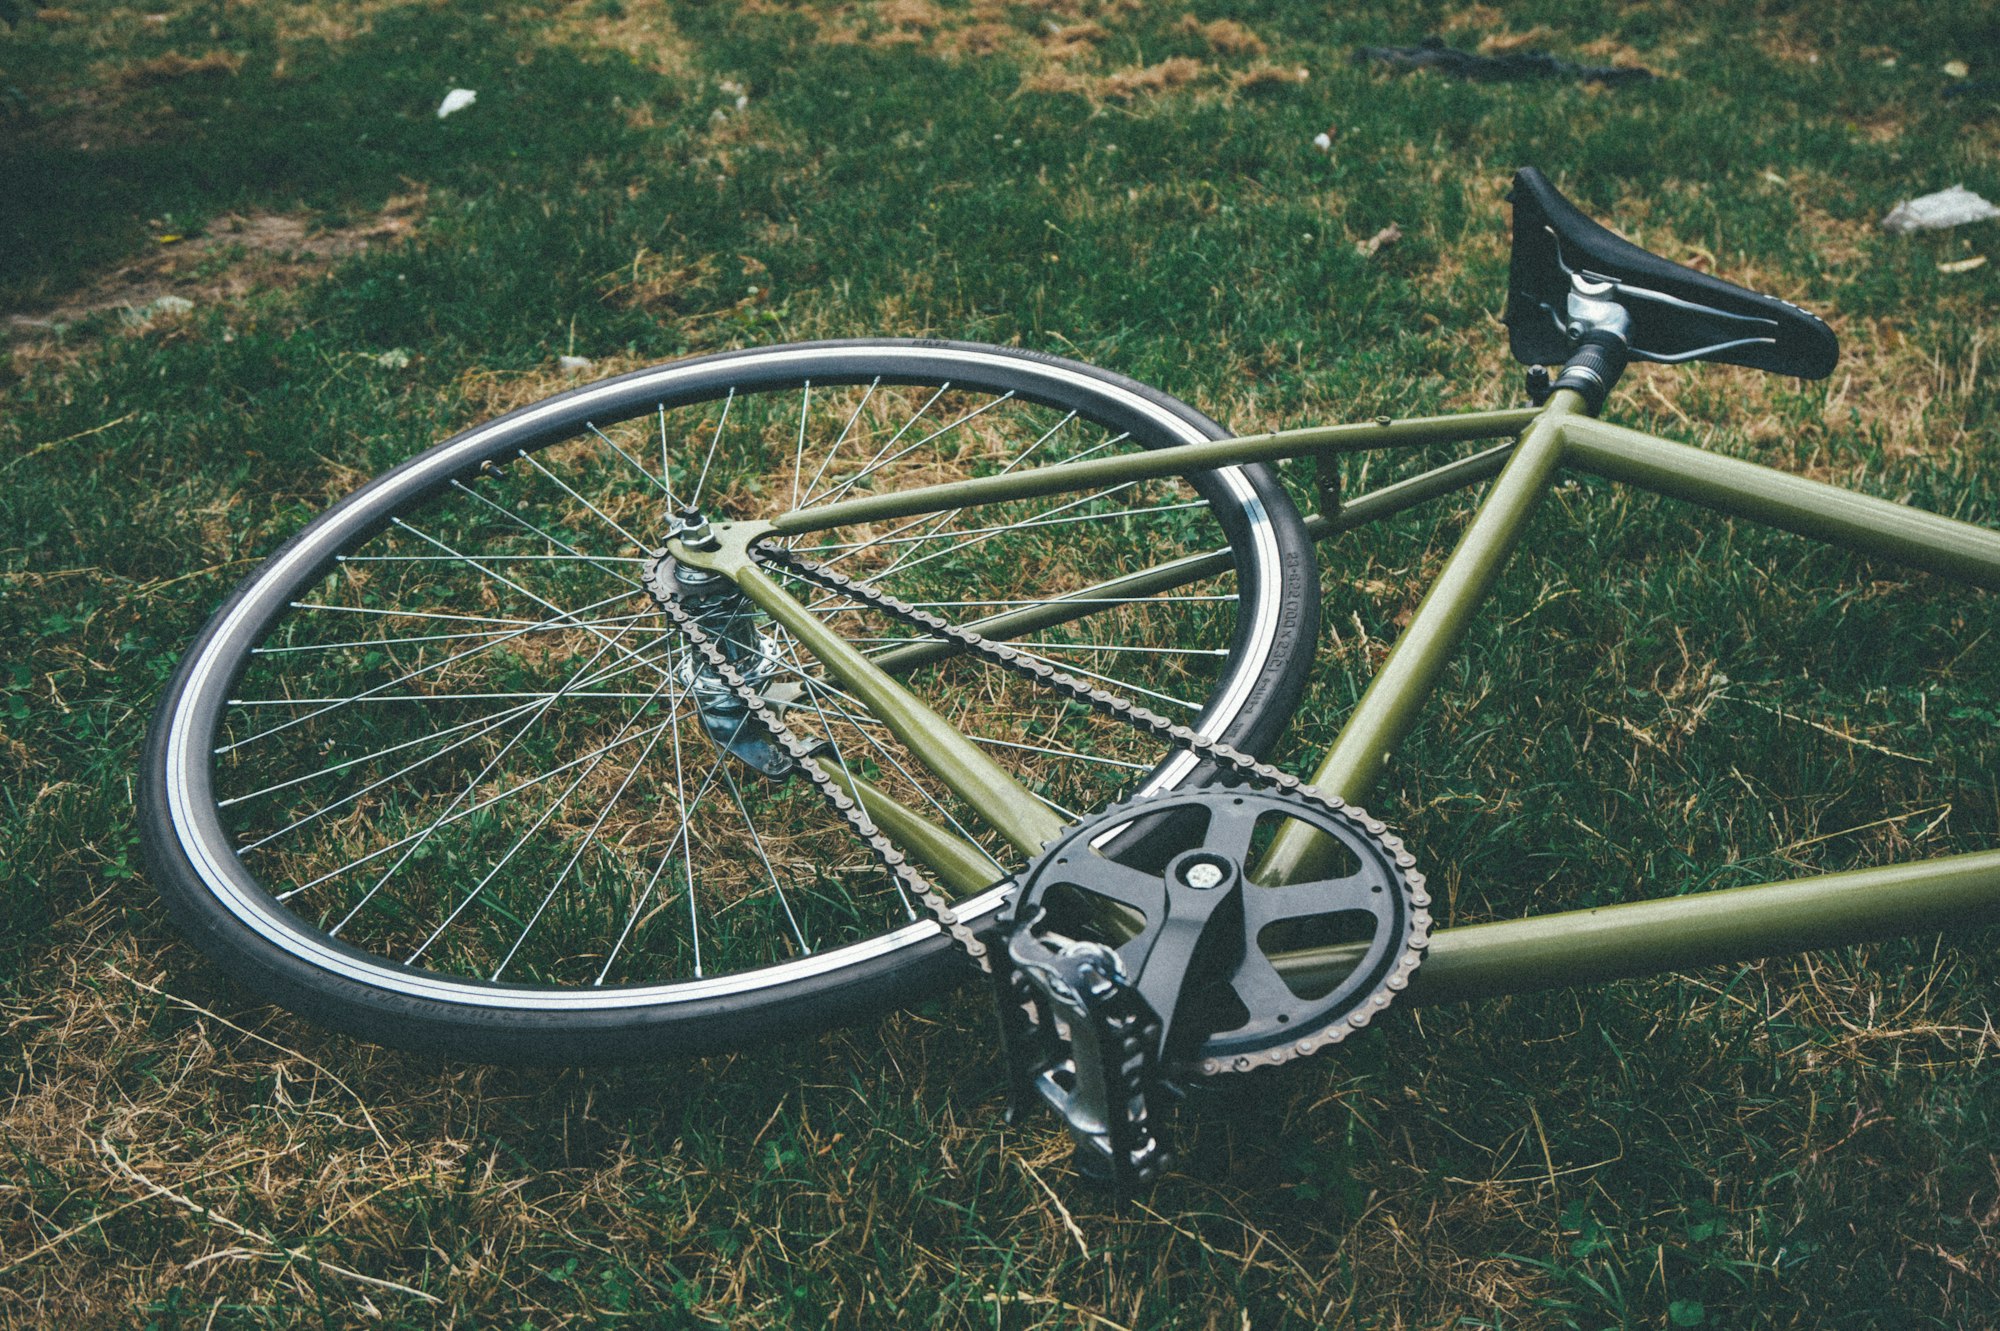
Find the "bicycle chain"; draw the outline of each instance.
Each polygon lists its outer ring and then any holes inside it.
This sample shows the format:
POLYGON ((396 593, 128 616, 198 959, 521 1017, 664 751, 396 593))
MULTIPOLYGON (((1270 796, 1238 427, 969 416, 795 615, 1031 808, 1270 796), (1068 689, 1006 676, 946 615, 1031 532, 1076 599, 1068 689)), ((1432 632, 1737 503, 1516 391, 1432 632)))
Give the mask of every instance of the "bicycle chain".
POLYGON ((911 868, 905 855, 877 828, 865 809, 817 760, 817 747, 798 738, 735 668, 716 639, 701 627, 697 615, 686 607, 665 568, 665 556, 657 556, 641 577, 647 591, 749 712, 812 783, 826 804, 843 819, 906 896, 920 901, 982 972, 991 973, 992 965, 986 944, 958 917, 935 884, 911 868))
MULTIPOLYGON (((759 545, 750 552, 759 562, 780 568, 819 588, 867 605, 905 626, 951 642, 965 651, 1164 742, 1189 751, 1244 780, 1259 779, 1308 802, 1364 831, 1388 852, 1402 873, 1411 911, 1412 929, 1403 953, 1380 984, 1341 1018, 1288 1044, 1228 1059, 1204 1058, 1198 1070, 1205 1075, 1247 1071, 1319 1052, 1367 1025, 1405 987, 1428 946, 1431 921, 1426 880, 1402 841, 1365 810, 1222 742, 1209 739, 1150 710, 1080 680, 1043 661, 959 627, 875 588, 806 560, 789 550, 759 545)), ((983 943, 973 956, 983 971, 992 971, 983 943)), ((952 935, 964 945, 965 940, 956 928, 952 935)))

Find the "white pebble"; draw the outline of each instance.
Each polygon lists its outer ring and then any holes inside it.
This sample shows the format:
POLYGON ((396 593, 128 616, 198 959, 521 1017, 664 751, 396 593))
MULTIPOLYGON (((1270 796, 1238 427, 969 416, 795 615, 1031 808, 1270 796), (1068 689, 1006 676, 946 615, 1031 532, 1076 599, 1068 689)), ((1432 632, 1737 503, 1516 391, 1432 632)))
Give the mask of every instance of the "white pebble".
POLYGON ((476 91, 462 88, 453 88, 445 95, 436 112, 438 118, 443 119, 471 106, 475 103, 477 96, 476 91))

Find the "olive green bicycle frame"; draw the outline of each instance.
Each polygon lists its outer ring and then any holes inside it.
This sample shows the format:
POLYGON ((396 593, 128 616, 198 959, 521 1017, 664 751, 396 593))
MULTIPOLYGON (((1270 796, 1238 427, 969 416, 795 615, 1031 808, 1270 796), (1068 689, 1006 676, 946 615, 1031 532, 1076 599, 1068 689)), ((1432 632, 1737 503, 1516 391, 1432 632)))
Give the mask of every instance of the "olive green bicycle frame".
MULTIPOLYGON (((1064 824, 1012 777, 897 681, 896 676, 955 651, 947 642, 923 642, 868 657, 829 629, 748 557, 757 540, 1236 465, 1402 446, 1500 439, 1508 442, 1354 499, 1306 522, 1315 539, 1346 531, 1491 478, 1491 485, 1455 549, 1311 779, 1353 804, 1366 800, 1392 752, 1410 729, 1544 494, 1565 469, 1573 469, 2000 592, 2000 533, 1598 421, 1575 393, 1561 390, 1544 407, 1305 429, 1231 438, 848 499, 756 522, 717 525, 717 546, 704 552, 674 544, 676 558, 722 572, 870 709, 925 766, 1025 857, 1036 853, 1064 824)), ((1438 1002, 1633 976, 1954 927, 2000 917, 2000 849, 1890 866, 1438 930, 1408 992, 1410 1001, 1438 1002)), ((1227 569, 1227 550, 1187 557, 1104 581, 1051 603, 988 617, 966 626, 999 641, 1082 616, 1117 598, 1140 599, 1227 569)), ((975 847, 857 778, 855 792, 880 827, 955 894, 967 895, 991 885, 991 859, 975 847)), ((1310 880, 1333 850, 1324 835, 1294 823, 1268 849, 1251 877, 1272 884, 1310 880)), ((1348 944, 1273 957, 1282 972, 1345 975, 1363 949, 1348 944)))

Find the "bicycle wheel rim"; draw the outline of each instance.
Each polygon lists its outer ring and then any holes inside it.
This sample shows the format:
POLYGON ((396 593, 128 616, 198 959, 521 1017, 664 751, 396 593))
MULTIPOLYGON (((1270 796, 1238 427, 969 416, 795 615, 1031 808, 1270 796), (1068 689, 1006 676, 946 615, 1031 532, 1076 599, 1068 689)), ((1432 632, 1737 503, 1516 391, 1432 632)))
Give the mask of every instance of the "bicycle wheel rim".
MULTIPOLYGON (((284 614, 291 597, 390 520, 499 456, 571 436, 581 418, 619 418, 633 408, 691 399, 743 375, 817 377, 830 384, 863 370, 879 374, 888 355, 912 384, 951 374, 992 387, 1011 381, 1026 400, 1086 397, 1115 423, 1121 414, 1146 429, 1151 443, 1190 442, 1222 433, 1210 421, 1135 384, 1067 362, 959 344, 815 344, 727 355, 641 371, 548 400, 456 437, 403 465, 337 504, 278 553, 212 621, 186 662, 160 719, 155 770, 157 801, 172 830, 172 850, 188 875, 242 927, 292 958, 327 974, 402 997, 479 1009, 579 1014, 632 1012, 777 991, 906 952, 937 937, 936 925, 924 920, 795 960, 720 976, 645 984, 559 989, 453 976, 397 964, 314 930, 281 906, 239 859, 217 813, 209 758, 231 688, 249 660, 247 652, 284 614)), ((1283 633, 1300 620, 1294 578, 1286 581, 1278 533, 1290 513, 1273 509, 1273 485, 1248 469, 1221 469, 1205 483, 1231 491, 1242 516, 1242 548, 1252 551, 1236 622, 1239 663, 1197 719, 1201 732, 1253 746, 1268 735, 1270 672, 1250 668, 1279 650, 1283 633)), ((1182 753, 1163 764, 1142 783, 1147 790, 1169 789, 1198 776, 1193 759, 1182 753)), ((998 887, 961 903, 960 913, 977 919, 998 906, 1004 892, 998 887)))

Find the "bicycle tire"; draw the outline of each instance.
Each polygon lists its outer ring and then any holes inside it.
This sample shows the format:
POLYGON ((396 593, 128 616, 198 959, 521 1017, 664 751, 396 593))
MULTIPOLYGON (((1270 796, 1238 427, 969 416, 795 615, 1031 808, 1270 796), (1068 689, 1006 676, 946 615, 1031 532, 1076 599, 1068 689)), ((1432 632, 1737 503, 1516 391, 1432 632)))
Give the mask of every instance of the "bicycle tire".
MULTIPOLYGON (((273 646, 313 609, 365 609, 304 602, 315 587, 370 583, 354 561, 419 559, 410 554, 360 555, 373 542, 397 539, 440 511, 481 513, 463 499, 496 464, 523 461, 554 480, 562 443, 595 447, 594 434, 644 474, 648 471, 604 432, 659 417, 662 471, 670 482, 668 411, 709 413, 724 403, 709 459, 716 459, 733 404, 777 403, 804 384, 807 409, 815 386, 861 396, 850 427, 883 384, 944 394, 972 394, 1033 410, 1061 413, 1144 448, 1225 436, 1223 428, 1183 403, 1129 379, 1062 358, 966 343, 869 340, 802 344, 716 355, 657 366, 563 393, 452 437, 369 482, 317 517, 275 553, 219 608, 193 643, 160 702, 147 741, 140 812, 151 874, 178 925, 198 947, 254 992, 321 1023, 375 1042, 503 1062, 576 1063, 707 1052, 850 1021, 927 994, 959 972, 946 938, 926 919, 887 929, 861 921, 858 936, 826 950, 710 976, 702 970, 692 834, 684 784, 680 835, 696 944, 694 974, 636 983, 488 979, 396 961, 387 947, 356 946, 326 922, 280 901, 305 889, 268 885, 244 861, 244 850, 225 810, 244 801, 218 797, 218 776, 235 772, 234 748, 217 742, 246 728, 234 690, 280 652, 324 652, 300 660, 366 659, 369 653, 346 643, 273 646)), ((1224 468, 1186 479, 1199 500, 1179 504, 1220 526, 1235 557, 1235 618, 1225 652, 1195 727, 1251 752, 1266 750, 1288 718, 1310 667, 1317 621, 1317 581, 1310 540, 1274 472, 1266 466, 1224 468)), ((1139 784, 1146 789, 1182 788, 1207 778, 1185 755, 1163 755, 1139 784)), ((427 817, 427 772, 391 788, 381 801, 404 796, 427 817)), ((962 913, 976 921, 1000 904, 997 886, 959 904, 962 913)), ((457 653, 469 657, 529 630, 479 629, 480 646, 457 653)), ((552 560, 550 577, 569 574, 569 555, 496 555, 480 552, 488 565, 503 557, 552 560)), ((615 511, 632 496, 609 479, 597 493, 603 509, 615 511)), ((801 408, 794 488, 801 486, 809 411, 801 408)), ((343 696, 336 713, 360 701, 412 702, 372 690, 343 696)), ((581 690, 566 685, 535 705, 548 712, 558 698, 580 708, 581 690)), ((325 723, 327 747, 347 742, 341 730, 367 728, 359 722, 325 723)), ((359 815, 369 800, 358 798, 347 815, 359 836, 378 835, 359 815)), ((274 731, 315 734, 316 711, 304 721, 281 722, 274 731)), ((533 845, 545 859, 569 845, 553 833, 533 845)), ((370 616, 458 618, 396 606, 370 616)), ((375 655, 432 651, 399 637, 375 655)), ((636 554, 575 556, 599 569, 636 554)), ((486 694, 444 693, 425 697, 454 705, 486 694)), ((652 663, 660 678, 653 699, 670 686, 663 656, 652 663)), ((989 543, 1017 537, 1037 522, 1010 525, 989 543)), ((678 701, 666 721, 678 745, 682 728, 678 701)), ((635 899, 625 928, 630 932, 646 898, 635 899)), ((352 677, 361 678, 384 667, 355 664, 352 677)), ((274 701, 297 709, 309 703, 285 694, 274 701)), ((754 840, 757 827, 731 777, 754 840)), ((399 573, 405 586, 425 587, 417 574, 399 573)), ((737 484, 730 503, 757 498, 737 484)), ((564 551, 579 548, 535 527, 564 551)), ((570 611, 561 636, 583 621, 570 611)), ((536 925, 531 920, 513 946, 519 949, 536 925)), ((625 780, 630 785, 644 765, 644 753, 625 780)), ((1181 522, 1177 511, 1147 520, 1181 522)), ((312 771, 284 789, 323 775, 312 771)), ((496 573, 500 585, 526 587, 496 573)), ((261 744, 274 730, 251 733, 261 744)), ((590 509, 616 528, 610 513, 590 509)), ((591 499, 565 484, 587 507, 591 499)), ((756 854, 771 861, 759 838, 756 854)), ((553 975, 567 957, 548 963, 553 975)), ((575 857, 595 845, 587 837, 575 857)))

